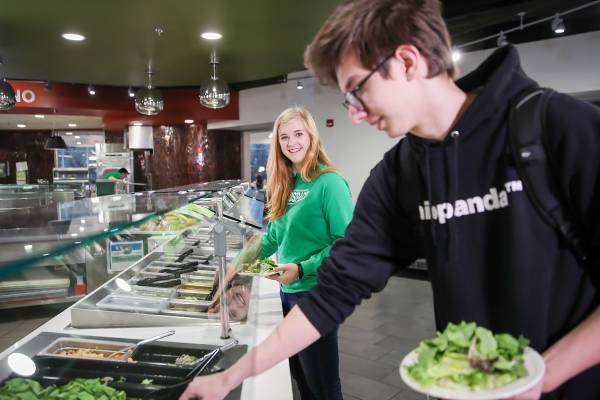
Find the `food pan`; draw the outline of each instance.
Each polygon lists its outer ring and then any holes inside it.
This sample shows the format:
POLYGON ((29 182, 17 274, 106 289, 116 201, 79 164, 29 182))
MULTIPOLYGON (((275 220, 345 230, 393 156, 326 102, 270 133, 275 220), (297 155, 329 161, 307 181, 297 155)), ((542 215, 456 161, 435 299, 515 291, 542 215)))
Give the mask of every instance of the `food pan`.
POLYGON ((160 288, 144 286, 137 286, 133 285, 135 286, 131 286, 131 292, 124 292, 121 294, 125 295, 132 294, 138 296, 158 297, 163 298, 168 298, 172 296, 173 292, 173 288, 160 288))
POLYGON ((166 346, 159 343, 155 344, 150 343, 150 344, 140 346, 134 358, 134 361, 139 362, 165 364, 171 366, 175 365, 186 368, 190 368, 203 356, 212 350, 212 348, 205 348, 201 349, 197 348, 175 348, 170 346, 166 346))
POLYGON ((194 283, 205 283, 208 285, 212 286, 215 280, 215 274, 207 275, 192 274, 194 273, 190 274, 184 274, 180 276, 185 280, 186 284, 187 282, 194 283))
POLYGON ((187 309, 172 307, 174 308, 169 308, 161 311, 162 314, 175 316, 188 317, 199 317, 207 319, 219 319, 219 313, 208 313, 204 311, 192 311, 195 310, 191 307, 185 308, 187 309))
POLYGON ((177 310, 187 310, 188 308, 193 311, 203 312, 207 311, 208 307, 213 303, 211 301, 195 300, 173 299, 169 301, 169 307, 167 308, 171 308, 177 310))
POLYGON ((124 296, 112 294, 107 296, 96 304, 98 308, 108 310, 141 312, 146 313, 158 314, 160 310, 166 308, 167 300, 163 298, 153 298, 137 296, 124 296))
POLYGON ((48 356, 81 359, 91 359, 103 361, 126 362, 125 354, 121 353, 114 353, 132 344, 132 343, 72 338, 58 338, 40 352, 39 354, 48 356))
POLYGON ((186 282, 182 284, 178 289, 187 290, 206 291, 207 293, 211 291, 213 286, 213 282, 211 281, 200 281, 196 282, 186 282))
POLYGON ((207 297, 210 292, 211 291, 193 290, 177 289, 173 297, 173 299, 180 299, 184 300, 187 298, 190 300, 194 300, 188 297, 197 297, 203 300, 207 297))
POLYGON ((176 271, 180 268, 173 267, 159 266, 150 266, 145 268, 139 273, 153 274, 160 273, 159 271, 163 270, 176 271))

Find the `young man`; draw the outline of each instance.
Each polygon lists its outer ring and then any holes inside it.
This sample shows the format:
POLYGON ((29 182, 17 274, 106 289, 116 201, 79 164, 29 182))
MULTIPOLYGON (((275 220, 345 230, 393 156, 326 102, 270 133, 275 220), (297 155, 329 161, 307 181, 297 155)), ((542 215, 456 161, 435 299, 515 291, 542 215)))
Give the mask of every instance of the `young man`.
POLYGON ((129 175, 129 171, 125 168, 121 168, 117 171, 113 171, 106 173, 103 177, 103 179, 105 179, 113 181, 118 181, 125 182, 125 180, 129 175))
POLYGON ((258 374, 298 351, 339 325, 363 299, 384 288, 389 277, 422 254, 427 258, 433 290, 437 329, 443 329, 448 322, 474 321, 495 331, 527 336, 533 347, 544 354, 547 372, 542 383, 515 399, 593 400, 600 396, 600 290, 593 282, 599 271, 600 239, 600 110, 561 94, 554 94, 548 102, 544 135, 547 151, 556 162, 555 175, 584 234, 589 261, 583 266, 561 237, 541 216, 525 191, 508 146, 508 111, 512 98, 538 85, 522 71, 516 49, 508 45, 498 50, 475 71, 454 83, 448 33, 441 17, 439 0, 355 0, 340 5, 308 48, 305 57, 308 68, 325 84, 336 84, 344 94, 351 120, 375 125, 393 138, 411 132, 393 148, 371 172, 358 199, 353 220, 320 269, 317 287, 294 308, 272 335, 224 373, 194 381, 181 398, 219 399, 249 376, 258 374), (418 194, 416 204, 407 204, 408 192, 418 194))

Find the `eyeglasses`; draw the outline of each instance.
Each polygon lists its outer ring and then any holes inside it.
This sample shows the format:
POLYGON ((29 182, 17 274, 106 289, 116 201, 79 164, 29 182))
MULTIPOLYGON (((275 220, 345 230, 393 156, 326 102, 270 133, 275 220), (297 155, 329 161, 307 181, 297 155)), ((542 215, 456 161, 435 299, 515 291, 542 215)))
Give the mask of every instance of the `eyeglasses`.
POLYGON ((358 111, 363 111, 367 109, 363 101, 358 97, 358 93, 364 86, 371 76, 375 74, 394 54, 394 52, 386 57, 370 71, 370 73, 355 86, 355 88, 348 92, 344 92, 344 100, 343 105, 347 110, 351 107, 358 111))

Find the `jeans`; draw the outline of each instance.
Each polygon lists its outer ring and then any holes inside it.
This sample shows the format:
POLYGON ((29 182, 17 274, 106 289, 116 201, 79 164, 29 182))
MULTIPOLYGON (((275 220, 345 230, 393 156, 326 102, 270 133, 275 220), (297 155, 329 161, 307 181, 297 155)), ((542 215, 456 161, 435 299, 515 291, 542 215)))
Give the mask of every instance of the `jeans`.
MULTIPOLYGON (((292 377, 296 380, 302 400, 343 400, 339 375, 339 361, 337 335, 337 328, 335 330, 322 337, 308 347, 289 359, 292 377)), ((306 292, 296 293, 289 293, 279 292, 282 302, 284 317, 303 296, 307 294, 306 292)))

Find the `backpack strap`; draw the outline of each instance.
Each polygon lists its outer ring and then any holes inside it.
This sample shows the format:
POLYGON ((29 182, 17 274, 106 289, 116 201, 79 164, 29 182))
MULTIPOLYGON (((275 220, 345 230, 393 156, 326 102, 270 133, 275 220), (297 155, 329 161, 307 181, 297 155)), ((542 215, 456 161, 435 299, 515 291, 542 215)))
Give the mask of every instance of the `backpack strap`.
POLYGON ((532 89, 527 89, 512 100, 509 113, 509 143, 514 162, 518 173, 523 183, 527 194, 542 218, 559 232, 581 264, 585 264, 587 260, 587 255, 584 249, 580 225, 576 223, 568 205, 567 198, 561 191, 557 181, 551 170, 551 160, 544 144, 543 135, 545 131, 546 112, 548 99, 554 94, 553 90, 536 87, 532 89))

